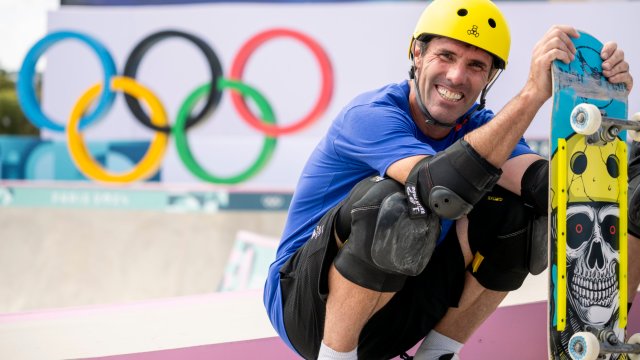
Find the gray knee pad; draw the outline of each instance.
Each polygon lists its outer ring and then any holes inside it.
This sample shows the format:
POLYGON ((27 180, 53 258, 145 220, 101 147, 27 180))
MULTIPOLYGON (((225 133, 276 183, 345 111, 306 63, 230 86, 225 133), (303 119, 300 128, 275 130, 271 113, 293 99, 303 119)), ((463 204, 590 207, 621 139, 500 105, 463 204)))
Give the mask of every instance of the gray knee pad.
POLYGON ((377 266, 388 272, 412 276, 416 276, 423 271, 432 255, 439 235, 439 219, 433 215, 412 219, 409 214, 407 198, 404 194, 394 193, 383 200, 378 215, 371 250, 372 259, 377 266))
MULTIPOLYGON (((336 256, 334 262, 337 270, 346 278, 359 285, 372 290, 389 292, 400 290, 403 286, 407 276, 417 275, 425 268, 433 252, 439 232, 439 220, 436 216, 414 219, 409 218, 407 202, 403 185, 391 179, 382 179, 377 181, 365 180, 355 186, 340 211, 341 217, 348 216, 350 224, 349 237, 336 256)), ((346 223, 345 219, 337 218, 336 223, 346 223)))

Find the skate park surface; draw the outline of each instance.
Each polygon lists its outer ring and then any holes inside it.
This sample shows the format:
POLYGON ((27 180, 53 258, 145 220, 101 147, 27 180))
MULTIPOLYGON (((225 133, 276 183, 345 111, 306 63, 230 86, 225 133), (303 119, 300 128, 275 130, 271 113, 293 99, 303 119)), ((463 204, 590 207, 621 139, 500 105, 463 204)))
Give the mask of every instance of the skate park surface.
MULTIPOLYGON (((73 209, 2 208, 0 219, 0 277, 3 287, 0 297, 0 359, 90 358, 99 359, 204 359, 233 358, 294 359, 298 358, 277 336, 266 317, 260 288, 219 292, 225 268, 239 231, 252 232, 277 241, 286 216, 285 212, 250 211, 220 212, 211 214, 73 209)), ((547 271, 540 275, 528 277, 522 288, 509 294, 499 308, 466 344, 461 354, 463 359, 541 359, 546 357, 546 313, 547 271)), ((630 314, 629 334, 640 331, 640 312, 636 307, 630 314)))

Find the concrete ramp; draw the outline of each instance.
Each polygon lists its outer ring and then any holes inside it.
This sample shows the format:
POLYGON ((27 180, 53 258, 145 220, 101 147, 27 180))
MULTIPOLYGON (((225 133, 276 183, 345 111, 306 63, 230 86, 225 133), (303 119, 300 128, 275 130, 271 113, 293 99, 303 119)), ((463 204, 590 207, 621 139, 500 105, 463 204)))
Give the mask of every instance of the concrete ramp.
POLYGON ((147 211, 86 209, 32 208, 0 208, 0 279, 3 289, 0 293, 0 314, 44 309, 127 302, 195 295, 210 294, 218 289, 235 240, 239 232, 244 231, 279 238, 285 220, 286 212, 256 211, 229 211, 210 213, 172 213, 161 211, 147 211))

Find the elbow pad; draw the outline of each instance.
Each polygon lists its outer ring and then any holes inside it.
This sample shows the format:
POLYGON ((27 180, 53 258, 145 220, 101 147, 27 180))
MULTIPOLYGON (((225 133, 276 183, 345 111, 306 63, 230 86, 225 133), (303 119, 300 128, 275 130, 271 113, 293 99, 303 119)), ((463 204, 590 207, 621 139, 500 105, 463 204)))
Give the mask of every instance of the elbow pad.
POLYGON ((540 159, 531 164, 524 173, 521 182, 521 196, 525 204, 533 208, 538 216, 546 216, 548 213, 549 194, 548 190, 549 186, 549 164, 548 160, 540 159))
POLYGON ((501 169, 495 167, 478 154, 464 139, 460 139, 448 148, 434 156, 426 158, 417 163, 411 171, 406 181, 405 188, 408 198, 412 217, 427 216, 431 211, 442 218, 451 219, 458 219, 470 212, 475 204, 489 191, 493 188, 502 173, 501 169))

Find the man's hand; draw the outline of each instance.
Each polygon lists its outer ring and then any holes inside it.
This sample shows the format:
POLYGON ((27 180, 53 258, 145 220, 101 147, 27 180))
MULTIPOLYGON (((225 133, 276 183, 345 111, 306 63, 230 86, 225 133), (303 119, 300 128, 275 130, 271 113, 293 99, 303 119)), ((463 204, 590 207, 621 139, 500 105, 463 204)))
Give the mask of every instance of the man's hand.
POLYGON ((615 42, 608 42, 605 43, 601 52, 601 57, 603 60, 602 69, 603 67, 603 75, 612 83, 625 83, 628 92, 630 92, 633 86, 633 79, 629 71, 629 64, 625 61, 623 50, 619 48, 615 42))
MULTIPOLYGON (((543 102, 550 98, 552 94, 551 67, 553 61, 558 60, 568 64, 575 58, 576 49, 571 39, 579 37, 577 30, 572 27, 564 25, 555 25, 548 30, 535 46, 533 50, 529 77, 525 89, 529 90, 543 102)), ((608 54, 615 54, 616 58, 610 59, 613 64, 620 55, 616 53, 616 45, 609 45, 608 54)))

